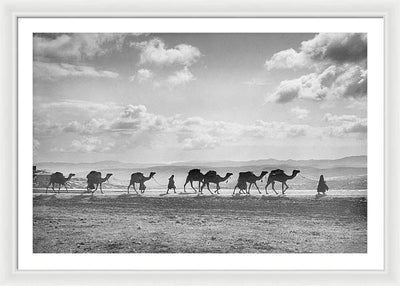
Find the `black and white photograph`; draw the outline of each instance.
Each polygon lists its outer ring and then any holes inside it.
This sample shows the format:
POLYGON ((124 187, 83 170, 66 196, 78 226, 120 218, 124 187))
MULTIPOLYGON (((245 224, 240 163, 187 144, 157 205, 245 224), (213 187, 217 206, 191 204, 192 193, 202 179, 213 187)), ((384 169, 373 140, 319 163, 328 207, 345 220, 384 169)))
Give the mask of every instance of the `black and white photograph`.
POLYGON ((368 33, 319 33, 317 25, 312 33, 33 33, 33 133, 32 196, 33 254, 50 253, 277 253, 368 253, 367 205, 368 201, 368 70, 368 33))

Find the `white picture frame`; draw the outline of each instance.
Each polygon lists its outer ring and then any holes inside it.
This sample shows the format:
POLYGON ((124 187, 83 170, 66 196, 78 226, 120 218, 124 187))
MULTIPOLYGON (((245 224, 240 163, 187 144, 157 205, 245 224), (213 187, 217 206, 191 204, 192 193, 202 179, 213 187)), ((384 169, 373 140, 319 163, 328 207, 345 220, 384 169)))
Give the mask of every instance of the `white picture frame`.
POLYGON ((15 6, 6 2, 1 9, 7 15, 2 29, 7 29, 7 42, 12 43, 2 53, 3 60, 2 79, 5 83, 2 97, 4 116, 2 132, 2 138, 8 138, 2 142, 8 150, 4 155, 5 161, 2 167, 2 178, 10 192, 4 192, 1 196, 2 206, 3 234, 1 244, 3 256, 1 260, 2 271, 1 278, 6 285, 23 284, 33 280, 39 284, 52 284, 61 280, 68 284, 109 284, 118 279, 119 284, 138 283, 176 284, 177 280, 185 284, 200 285, 210 282, 221 284, 239 285, 243 283, 263 284, 267 281, 277 284, 290 285, 301 281, 311 285, 320 283, 321 279, 329 283, 335 284, 339 283, 371 285, 379 284, 394 285, 399 284, 397 269, 399 265, 399 243, 398 239, 399 225, 395 220, 398 215, 395 203, 399 200, 394 188, 395 173, 398 169, 398 155, 394 150, 398 138, 398 118, 395 112, 398 102, 394 95, 399 86, 395 79, 398 70, 399 57, 394 53, 399 44, 399 37, 396 33, 399 22, 395 17, 399 10, 399 4, 394 1, 386 1, 386 10, 377 2, 371 1, 367 3, 350 5, 346 2, 342 4, 364 12, 355 13, 345 9, 336 10, 332 8, 316 9, 318 1, 303 1, 304 6, 299 13, 295 13, 298 4, 290 5, 289 11, 285 11, 289 5, 273 3, 250 3, 242 4, 238 1, 228 1, 218 8, 205 8, 201 5, 180 3, 175 6, 154 2, 146 4, 140 1, 131 4, 123 1, 116 2, 115 13, 106 13, 107 5, 106 1, 96 3, 96 7, 81 8, 77 2, 71 4, 75 11, 60 13, 62 7, 41 7, 40 12, 34 12, 32 4, 21 3, 15 6), (129 272, 109 271, 65 271, 60 272, 44 271, 19 271, 16 267, 17 218, 15 209, 17 182, 16 161, 17 157, 16 146, 16 117, 17 113, 16 102, 16 43, 15 39, 16 19, 22 17, 60 16, 65 17, 87 16, 96 17, 116 17, 197 16, 206 17, 223 16, 246 17, 320 17, 383 17, 386 25, 385 97, 386 109, 385 172, 386 250, 385 271, 283 271, 219 271, 183 271, 175 272, 133 271, 129 272), (117 14, 117 7, 121 11, 132 11, 117 14), (8 97, 4 94, 13 94, 8 97))

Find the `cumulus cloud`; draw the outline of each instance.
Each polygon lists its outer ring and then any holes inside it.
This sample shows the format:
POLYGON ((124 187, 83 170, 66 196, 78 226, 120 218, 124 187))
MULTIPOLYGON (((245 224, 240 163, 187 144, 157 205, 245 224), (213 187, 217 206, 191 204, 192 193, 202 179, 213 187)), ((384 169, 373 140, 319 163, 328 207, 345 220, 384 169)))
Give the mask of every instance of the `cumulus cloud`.
POLYGON ((74 33, 72 34, 35 34, 33 38, 33 51, 34 59, 39 59, 41 60, 61 62, 68 61, 80 61, 92 58, 98 56, 102 56, 111 52, 116 51, 121 49, 124 41, 127 34, 105 33, 74 33))
POLYGON ((277 69, 288 69, 305 67, 308 61, 306 57, 302 54, 297 52, 293 49, 288 49, 276 53, 268 60, 266 61, 265 65, 268 70, 277 69))
POLYGON ((320 73, 311 73, 295 79, 282 81, 272 94, 267 98, 267 102, 286 103, 298 98, 303 99, 322 100, 328 97, 333 98, 361 98, 367 96, 367 71, 360 66, 346 65, 339 67, 332 65, 327 68, 320 73))
POLYGON ((286 103, 291 101, 297 98, 320 100, 324 99, 329 93, 335 77, 337 70, 335 66, 329 66, 326 70, 319 74, 315 73, 308 74, 296 79, 282 81, 275 91, 267 100, 270 101, 280 103, 286 103))
POLYGON ((193 46, 185 44, 180 44, 172 48, 167 48, 165 44, 161 39, 156 38, 151 40, 137 43, 136 41, 130 45, 140 50, 140 64, 152 64, 164 66, 167 65, 180 65, 189 66, 193 64, 198 61, 201 56, 199 49, 193 46))
POLYGON ((152 78, 153 78, 154 74, 151 70, 147 69, 139 69, 135 74, 131 76, 129 80, 132 82, 136 80, 137 81, 140 83, 144 82, 152 78))
POLYGON ((306 109, 301 108, 297 106, 298 107, 295 107, 291 109, 291 113, 292 113, 299 119, 304 119, 309 116, 308 115, 310 111, 306 109))
POLYGON ((351 63, 357 63, 366 60, 367 56, 367 35, 358 33, 322 33, 317 35, 312 39, 307 41, 303 41, 298 52, 293 49, 288 49, 275 53, 265 64, 268 70, 278 69, 306 68, 313 66, 338 64, 351 63))
POLYGON ((349 63, 358 62, 367 58, 367 34, 363 33, 320 33, 311 40, 302 42, 300 51, 313 60, 322 61, 331 61, 337 63, 349 63))
POLYGON ((272 94, 268 95, 267 102, 286 103, 298 98, 303 99, 321 100, 328 99, 337 98, 360 99, 367 96, 367 35, 358 33, 322 33, 317 35, 312 39, 301 43, 299 51, 292 49, 285 50, 275 53, 271 58, 266 61, 265 65, 268 70, 281 69, 294 69, 298 68, 313 69, 316 71, 305 75, 298 78, 282 81, 272 94))
POLYGON ((39 78, 45 80, 54 81, 63 78, 83 77, 90 78, 109 78, 113 79, 118 77, 119 74, 111 71, 99 70, 89 66, 75 65, 64 63, 50 63, 34 61, 33 66, 33 74, 35 78, 39 78))
POLYGON ((184 85, 196 79, 195 78, 194 76, 187 67, 185 67, 181 70, 177 71, 172 75, 167 78, 166 83, 170 86, 174 87, 175 86, 184 85))
POLYGON ((336 91, 338 95, 343 97, 350 98, 361 98, 367 96, 367 71, 363 68, 359 66, 349 66, 342 74, 341 72, 335 81, 336 91))

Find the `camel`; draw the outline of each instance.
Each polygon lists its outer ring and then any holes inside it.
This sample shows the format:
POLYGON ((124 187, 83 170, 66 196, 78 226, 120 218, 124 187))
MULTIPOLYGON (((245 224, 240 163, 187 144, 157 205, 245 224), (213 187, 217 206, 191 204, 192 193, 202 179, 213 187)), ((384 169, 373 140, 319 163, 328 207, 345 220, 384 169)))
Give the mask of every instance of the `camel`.
POLYGON ((246 181, 242 180, 238 180, 238 182, 234 189, 232 196, 233 195, 234 197, 236 188, 239 188, 239 194, 246 193, 247 189, 247 185, 246 181))
POLYGON ((282 184, 282 194, 284 194, 289 187, 286 183, 286 181, 292 179, 299 173, 300 173, 300 170, 293 170, 291 175, 290 176, 284 173, 284 171, 280 169, 276 169, 271 171, 267 181, 267 185, 265 187, 266 194, 268 194, 267 189, 270 183, 271 185, 272 183, 272 188, 276 195, 277 193, 274 187, 276 181, 281 182, 282 184), (285 189, 283 188, 286 187, 285 189))
POLYGON ((261 180, 268 172, 263 170, 259 176, 257 176, 252 172, 248 171, 246 172, 240 172, 239 174, 238 183, 239 185, 239 182, 243 181, 249 184, 247 192, 247 194, 250 194, 250 190, 252 185, 255 185, 259 193, 260 194, 261 194, 261 190, 260 192, 258 185, 257 187, 256 181, 261 180))
POLYGON ((184 191, 186 194, 186 190, 185 188, 187 183, 190 182, 190 184, 193 190, 197 193, 197 190, 193 187, 193 183, 194 181, 198 181, 199 183, 199 193, 200 191, 200 185, 204 178, 204 174, 201 173, 200 169, 193 169, 189 171, 184 186, 184 191))
POLYGON ((113 174, 109 173, 103 178, 101 178, 101 172, 93 171, 92 171, 86 176, 88 185, 87 186, 87 191, 91 191, 89 190, 94 189, 92 192, 92 194, 97 190, 100 185, 100 190, 103 195, 102 187, 102 183, 108 181, 108 180, 112 175, 113 174), (96 187, 94 186, 95 184, 96 186, 96 187))
POLYGON ((215 172, 217 171, 208 171, 204 176, 203 180, 203 184, 201 187, 200 192, 202 193, 204 187, 207 186, 207 188, 211 194, 213 194, 210 189, 209 184, 212 183, 216 184, 216 189, 215 193, 218 194, 220 189, 219 183, 223 182, 229 179, 229 177, 233 175, 233 173, 225 173, 227 174, 223 177, 222 177, 215 172))
POLYGON ((66 183, 76 174, 70 173, 69 175, 66 179, 63 174, 59 172, 54 172, 56 173, 51 174, 49 184, 46 189, 46 194, 51 184, 53 192, 55 192, 54 187, 55 184, 59 184, 58 194, 59 192, 60 194, 60 189, 62 184, 65 188, 68 193, 68 190, 66 186, 66 183))
POLYGON ((136 194, 139 194, 136 189, 135 187, 135 183, 139 183, 140 184, 139 191, 140 189, 141 193, 144 193, 146 186, 145 188, 144 182, 145 182, 151 179, 156 173, 151 171, 148 177, 145 177, 143 173, 139 172, 136 173, 133 173, 131 176, 130 182, 127 191, 128 189, 128 195, 129 193, 130 186, 133 186, 134 191, 135 189, 136 194))

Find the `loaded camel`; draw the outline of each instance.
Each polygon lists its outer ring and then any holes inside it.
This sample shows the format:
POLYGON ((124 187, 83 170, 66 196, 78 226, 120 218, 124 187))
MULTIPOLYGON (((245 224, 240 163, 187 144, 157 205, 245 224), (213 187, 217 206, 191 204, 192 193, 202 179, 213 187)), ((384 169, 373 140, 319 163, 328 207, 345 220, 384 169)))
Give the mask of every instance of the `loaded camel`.
POLYGON ((188 182, 190 182, 190 184, 193 190, 197 193, 197 190, 193 187, 193 183, 194 181, 198 181, 199 183, 199 193, 200 191, 200 185, 204 178, 204 174, 201 173, 200 169, 193 169, 189 171, 184 185, 184 191, 186 194, 186 189, 185 189, 188 182))
POLYGON ((253 172, 249 171, 246 172, 241 172, 239 173, 238 184, 240 183, 242 186, 243 182, 249 183, 247 194, 250 194, 250 190, 252 185, 254 185, 257 189, 260 194, 261 194, 261 190, 260 192, 258 185, 257 187, 256 181, 261 180, 268 172, 263 170, 259 176, 256 176, 253 172))
POLYGON ((54 187, 55 184, 59 184, 58 194, 59 192, 60 194, 60 189, 62 184, 65 188, 68 193, 68 190, 66 186, 66 183, 76 174, 70 173, 69 175, 66 179, 63 174, 59 172, 54 172, 56 173, 51 174, 49 184, 46 189, 46 194, 47 192, 47 191, 51 184, 53 192, 55 192, 54 187))
POLYGON ((300 173, 300 170, 293 170, 291 175, 290 176, 284 173, 284 171, 280 169, 275 169, 277 170, 272 170, 269 176, 267 181, 267 185, 265 187, 266 194, 268 194, 267 189, 270 183, 271 185, 272 183, 272 188, 276 195, 277 193, 274 187, 275 183, 276 182, 281 182, 282 184, 282 194, 284 194, 289 187, 286 183, 286 181, 292 179, 299 173, 300 173), (285 189, 283 188, 286 187, 285 189))
POLYGON ((87 191, 89 191, 93 189, 92 194, 97 190, 100 185, 100 190, 103 195, 102 187, 102 183, 108 181, 108 180, 112 175, 113 174, 109 173, 103 178, 101 178, 101 172, 93 171, 92 171, 86 176, 87 180, 87 191))
POLYGON ((215 172, 217 171, 210 170, 212 171, 208 171, 204 176, 203 180, 203 184, 201 187, 200 192, 202 193, 204 187, 207 186, 207 189, 211 192, 209 193, 213 194, 210 189, 209 184, 212 183, 216 184, 216 189, 215 193, 218 194, 220 189, 219 183, 223 182, 229 179, 229 177, 233 175, 233 173, 225 173, 227 174, 223 177, 222 177, 215 172))
POLYGON ((140 184, 139 191, 140 189, 141 193, 144 193, 146 186, 145 188, 144 182, 145 182, 151 179, 156 173, 151 171, 148 177, 144 176, 144 174, 140 172, 136 172, 138 173, 133 173, 131 176, 130 182, 127 189, 129 194, 130 185, 131 186, 133 186, 134 191, 135 189, 136 194, 139 194, 136 189, 135 187, 135 183, 139 183, 140 184))

